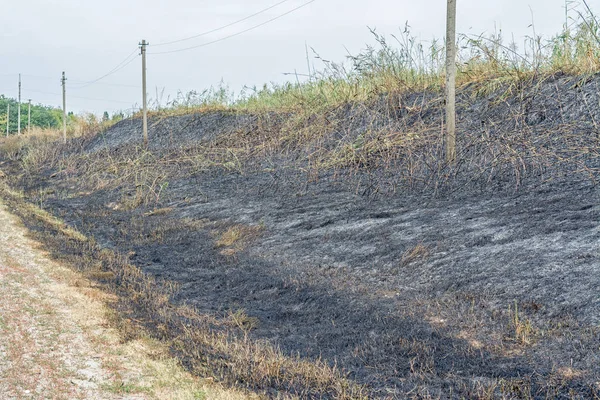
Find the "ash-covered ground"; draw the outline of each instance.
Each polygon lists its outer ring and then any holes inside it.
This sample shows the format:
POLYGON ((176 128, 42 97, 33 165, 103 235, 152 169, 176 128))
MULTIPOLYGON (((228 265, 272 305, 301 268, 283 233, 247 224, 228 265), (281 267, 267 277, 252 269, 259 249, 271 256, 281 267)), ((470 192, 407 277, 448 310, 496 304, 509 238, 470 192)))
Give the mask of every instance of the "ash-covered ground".
MULTIPOLYGON (((520 92, 506 101, 493 101, 495 94, 474 98, 468 88, 463 90, 459 110, 460 132, 466 137, 510 132, 535 139, 544 136, 544 149, 558 147, 540 168, 531 154, 519 159, 523 166, 498 165, 477 176, 474 166, 458 167, 453 178, 440 187, 424 184, 415 189, 402 186, 405 181, 399 179, 393 189, 374 195, 368 179, 376 179, 378 187, 395 172, 392 167, 383 174, 349 174, 343 179, 325 170, 315 179, 307 179, 299 169, 288 171, 275 159, 273 168, 253 168, 243 171, 217 169, 169 174, 165 194, 153 206, 127 210, 114 205, 134 190, 125 188, 79 192, 73 185, 78 175, 60 175, 48 170, 38 177, 24 179, 22 185, 34 196, 41 186, 57 188, 54 195, 45 196, 44 206, 107 246, 131 254, 131 261, 148 273, 182 284, 176 301, 193 305, 202 312, 219 316, 242 309, 254 321, 250 336, 270 340, 287 354, 328 361, 346 371, 350 378, 369 387, 372 397, 475 397, 478 388, 491 388, 491 393, 517 398, 594 398, 600 391, 600 193, 596 181, 599 163, 596 121, 600 121, 598 77, 578 78, 556 76, 520 92), (571 163, 559 161, 573 143, 588 148, 571 163), (562 133, 577 140, 562 143, 562 133), (227 243, 226 233, 236 236, 227 243)), ((242 130, 257 131, 256 117, 222 112, 151 120, 151 151, 159 152, 213 139, 242 130)), ((421 104, 417 113, 398 106, 394 116, 377 118, 379 126, 437 126, 442 105, 432 93, 421 93, 394 100, 404 104, 421 104)), ((128 120, 84 143, 83 153, 119 155, 139 144, 140 120, 128 120)), ((350 108, 338 110, 353 141, 368 124, 366 116, 350 108)))

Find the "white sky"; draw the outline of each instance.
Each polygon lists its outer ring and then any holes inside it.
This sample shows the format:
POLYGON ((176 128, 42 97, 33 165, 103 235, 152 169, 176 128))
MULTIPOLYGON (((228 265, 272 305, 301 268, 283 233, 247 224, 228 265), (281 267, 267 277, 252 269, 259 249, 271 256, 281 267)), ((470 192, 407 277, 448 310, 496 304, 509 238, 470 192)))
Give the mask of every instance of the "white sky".
MULTIPOLYGON (((93 80, 110 71, 133 51, 141 39, 149 41, 148 53, 197 45, 238 32, 275 17, 302 4, 308 0, 291 0, 253 19, 203 37, 169 46, 152 48, 152 44, 192 36, 238 20, 276 3, 281 0, 45 0, 11 1, 3 0, 0 16, 0 93, 17 98, 17 73, 23 73, 23 99, 32 98, 33 102, 59 106, 61 102, 59 82, 61 71, 67 71, 68 108, 76 112, 87 111, 98 113, 129 108, 141 102, 141 58, 96 84, 77 89, 79 82, 93 80)), ((397 33, 408 20, 413 34, 424 40, 444 37, 446 0, 317 0, 307 6, 278 20, 252 31, 224 41, 189 51, 163 55, 148 54, 148 97, 156 99, 156 93, 164 90, 163 105, 179 92, 200 91, 223 80, 236 92, 244 87, 296 78, 282 75, 287 72, 307 73, 305 43, 312 47, 324 58, 343 62, 347 49, 354 54, 374 41, 366 26, 385 34, 397 33)), ((525 35, 531 35, 532 12, 537 34, 550 36, 559 32, 565 20, 565 0, 458 0, 458 32, 475 34, 490 33, 500 27, 507 38, 514 34, 519 43, 525 35)), ((590 7, 600 10, 600 0, 589 0, 590 7)))

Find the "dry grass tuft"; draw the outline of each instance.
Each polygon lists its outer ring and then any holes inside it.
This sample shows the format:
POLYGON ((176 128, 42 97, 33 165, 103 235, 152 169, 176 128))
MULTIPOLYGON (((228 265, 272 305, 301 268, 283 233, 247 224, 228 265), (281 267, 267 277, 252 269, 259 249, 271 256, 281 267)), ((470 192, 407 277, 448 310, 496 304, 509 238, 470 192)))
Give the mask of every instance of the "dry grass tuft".
MULTIPOLYGON (((36 128, 26 134, 22 135, 16 135, 0 138, 0 154, 10 160, 20 160, 26 172, 32 172, 41 168, 43 163, 53 159, 56 160, 58 154, 61 146, 59 142, 62 138, 62 132, 52 129, 44 129, 36 128)), ((46 167, 51 167, 54 165, 46 165, 46 167)))
POLYGON ((568 380, 572 380, 578 378, 579 378, 585 375, 585 371, 575 369, 571 367, 562 367, 557 370, 557 374, 561 376, 564 379, 568 380))
POLYGON ((172 211, 173 211, 173 208, 171 207, 167 207, 163 208, 155 209, 144 214, 146 216, 160 216, 168 214, 172 211))
POLYGON ((515 300, 514 307, 509 306, 510 324, 510 329, 512 332, 512 339, 518 343, 522 345, 531 345, 535 339, 538 332, 534 327, 531 321, 519 314, 518 303, 515 300))
POLYGON ((219 233, 215 233, 216 238, 215 245, 218 248, 225 248, 221 250, 221 254, 226 255, 234 255, 234 254, 244 250, 251 242, 259 237, 265 229, 263 225, 256 225, 252 226, 237 224, 239 225, 234 225, 219 233))
POLYGON ((406 267, 415 262, 424 260, 430 255, 430 250, 428 246, 422 243, 418 243, 418 244, 404 252, 399 263, 401 268, 406 267))
POLYGON ((244 310, 241 309, 234 312, 230 310, 228 317, 236 327, 240 329, 245 331, 249 331, 257 327, 259 323, 259 319, 254 317, 249 317, 244 310))

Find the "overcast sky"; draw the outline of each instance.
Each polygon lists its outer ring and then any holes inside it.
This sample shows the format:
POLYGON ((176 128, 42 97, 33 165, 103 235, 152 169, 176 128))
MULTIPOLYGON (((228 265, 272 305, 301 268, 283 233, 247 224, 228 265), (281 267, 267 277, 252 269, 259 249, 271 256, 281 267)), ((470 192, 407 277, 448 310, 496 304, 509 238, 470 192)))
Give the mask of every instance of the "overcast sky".
MULTIPOLYGON (((191 50, 167 54, 150 54, 196 46, 234 34, 276 17, 303 4, 309 0, 290 0, 254 18, 202 37, 164 47, 152 45, 192 36, 231 23, 277 3, 281 0, 49 0, 7 1, 2 2, 0 17, 0 94, 17 97, 17 73, 23 73, 23 99, 32 98, 34 103, 61 105, 59 74, 64 70, 68 79, 68 108, 76 112, 87 111, 98 113, 139 106, 141 97, 141 60, 140 56, 119 71, 94 84, 82 87, 82 82, 91 81, 109 72, 133 52, 141 39, 148 40, 148 93, 154 100, 161 91, 163 105, 180 91, 201 90, 223 81, 237 92, 243 87, 296 79, 282 74, 288 72, 307 73, 305 43, 312 47, 325 59, 343 61, 347 49, 353 54, 374 42, 367 26, 385 34, 397 33, 408 20, 414 34, 425 40, 444 36, 446 0, 316 0, 310 4, 262 27, 220 42, 191 50)), ((501 28, 506 38, 514 34, 518 42, 531 33, 532 13, 537 33, 548 36, 558 33, 565 21, 565 0, 458 0, 458 32, 475 34, 488 33, 501 28)), ((600 10, 600 0, 589 0, 591 7, 600 10)))

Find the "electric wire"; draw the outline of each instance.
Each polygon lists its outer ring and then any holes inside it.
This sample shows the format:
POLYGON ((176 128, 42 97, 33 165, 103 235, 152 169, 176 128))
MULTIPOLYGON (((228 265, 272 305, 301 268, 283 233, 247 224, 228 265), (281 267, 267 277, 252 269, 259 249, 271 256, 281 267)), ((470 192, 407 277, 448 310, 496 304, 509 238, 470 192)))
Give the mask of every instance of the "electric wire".
MULTIPOLYGON (((72 89, 81 89, 94 84, 99 83, 99 81, 119 71, 137 59, 137 48, 131 53, 127 57, 111 70, 105 74, 91 81, 74 81, 77 82, 82 82, 84 85, 69 87, 72 89)), ((126 101, 113 100, 94 98, 72 95, 68 97, 73 98, 95 101, 99 101, 126 104, 132 104, 126 101)), ((26 89, 29 92, 57 96, 61 96, 60 93, 41 91, 40 90, 26 89)), ((26 74, 22 74, 22 76, 27 77, 43 79, 49 79, 53 80, 56 78, 26 74)), ((101 83, 108 85, 132 87, 138 88, 137 86, 131 85, 114 84, 106 83, 101 83)), ((1 76, 12 76, 13 74, 0 75, 1 76)))
POLYGON ((226 40, 235 37, 253 30, 268 24, 272 22, 288 15, 316 1, 317 0, 311 0, 305 3, 304 3, 297 7, 277 16, 252 27, 224 37, 208 42, 198 45, 180 49, 168 51, 156 52, 149 52, 148 54, 158 55, 163 54, 169 54, 191 50, 206 46, 226 40))
POLYGON ((137 57, 137 53, 138 49, 137 48, 131 53, 121 62, 114 68, 107 73, 93 80, 86 82, 82 85, 75 88, 79 89, 86 87, 96 83, 101 80, 119 71, 127 66, 134 61, 137 57))
MULTIPOLYGON (((119 100, 112 100, 96 98, 85 97, 73 95, 69 95, 68 97, 70 98, 74 98, 95 101, 99 101, 115 103, 130 104, 131 104, 131 102, 119 100)), ((49 95, 56 96, 62 96, 62 94, 60 93, 54 92, 50 92, 35 90, 28 89, 27 92, 29 92, 49 95)))
POLYGON ((154 44, 151 46, 156 47, 169 45, 186 41, 208 35, 209 34, 214 33, 232 26, 248 20, 259 15, 264 13, 280 5, 291 0, 284 0, 277 3, 259 11, 244 18, 214 29, 192 36, 176 40, 154 44))
MULTIPOLYGON (((135 88, 139 89, 142 87, 138 85, 121 84, 119 83, 99 82, 95 82, 94 84, 98 84, 108 86, 122 87, 135 88)), ((85 86, 68 86, 72 89, 77 90, 87 87, 85 86)), ((70 82, 74 82, 76 84, 78 83, 76 82, 85 83, 85 81, 79 81, 73 80, 70 82)))
MULTIPOLYGON (((199 48, 223 41, 243 34, 259 28, 284 17, 307 6, 317 0, 310 0, 288 11, 256 25, 238 32, 222 37, 218 39, 195 46, 167 51, 157 52, 152 52, 147 54, 168 54, 186 51, 199 48)), ((156 44, 153 46, 161 46, 178 43, 210 34, 243 22, 268 11, 290 0, 283 0, 275 4, 239 20, 212 30, 193 36, 172 41, 156 44)), ((83 85, 71 87, 71 89, 81 89, 97 83, 101 80, 121 70, 136 60, 138 54, 134 54, 138 51, 137 47, 134 51, 107 73, 97 78, 90 81, 80 81, 74 80, 71 82, 81 82, 83 85)), ((130 104, 130 102, 115 100, 110 100, 70 95, 69 97, 88 100, 110 102, 115 103, 130 104)), ((60 93, 47 92, 34 90, 27 90, 34 93, 38 93, 56 96, 60 96, 60 93)), ((107 85, 133 87, 139 86, 121 84, 101 83, 107 85)), ((47 79, 56 79, 49 77, 44 77, 26 74, 25 76, 47 79)), ((2 74, 1 76, 12 76, 18 74, 2 74)))
MULTIPOLYGON (((103 85, 108 86, 126 87, 135 88, 141 88, 141 85, 134 85, 118 83, 108 82, 95 82, 95 84, 103 85)), ((56 77, 45 76, 26 74, 22 74, 22 78, 31 78, 49 80, 55 81, 56 77)), ((76 85, 83 85, 89 83, 89 81, 74 79, 69 78, 68 83, 72 83, 76 85)), ((19 73, 14 73, 12 74, 0 74, 0 77, 17 77, 19 73)), ((70 89, 80 89, 84 86, 77 87, 79 86, 69 86, 70 89)))
POLYGON ((68 97, 73 98, 82 99, 86 100, 95 101, 100 101, 114 103, 126 104, 130 104, 130 106, 132 102, 128 101, 118 100, 112 100, 97 98, 93 98, 78 96, 71 95, 68 97))

